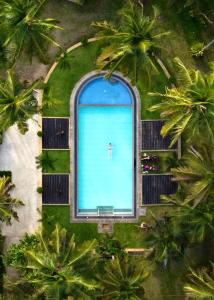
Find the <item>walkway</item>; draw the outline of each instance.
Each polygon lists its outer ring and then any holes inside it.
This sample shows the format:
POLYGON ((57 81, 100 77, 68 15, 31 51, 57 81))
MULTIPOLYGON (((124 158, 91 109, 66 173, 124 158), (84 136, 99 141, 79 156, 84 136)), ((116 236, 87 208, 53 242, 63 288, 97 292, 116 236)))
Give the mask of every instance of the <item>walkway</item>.
POLYGON ((35 162, 35 157, 39 155, 41 139, 37 135, 37 131, 39 130, 38 125, 35 121, 29 120, 29 130, 25 135, 21 135, 18 130, 16 125, 9 128, 4 137, 3 143, 0 147, 0 170, 12 170, 12 181, 15 185, 15 188, 13 192, 13 196, 23 201, 25 205, 17 210, 20 222, 14 221, 12 226, 3 226, 3 232, 7 237, 6 244, 16 242, 27 232, 33 234, 40 224, 38 221, 41 217, 37 210, 41 196, 37 193, 38 181, 40 177, 40 170, 37 170, 35 162))

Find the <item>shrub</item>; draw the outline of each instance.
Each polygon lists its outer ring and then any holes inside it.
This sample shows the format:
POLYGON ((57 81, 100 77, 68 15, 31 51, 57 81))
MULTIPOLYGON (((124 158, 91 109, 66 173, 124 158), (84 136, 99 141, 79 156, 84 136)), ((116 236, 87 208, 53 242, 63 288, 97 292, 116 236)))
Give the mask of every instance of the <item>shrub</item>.
POLYGON ((30 235, 26 234, 22 240, 17 244, 12 244, 7 254, 7 263, 12 266, 15 265, 25 265, 26 263, 25 255, 24 254, 26 250, 32 250, 37 249, 38 243, 39 243, 38 239, 36 235, 30 235))
POLYGON ((98 242, 98 247, 97 245, 96 251, 101 258, 105 260, 106 259, 112 258, 112 256, 123 256, 125 255, 124 248, 121 244, 120 241, 113 237, 114 236, 108 235, 106 234, 101 237, 98 242))
POLYGON ((37 190, 37 191, 40 195, 41 193, 42 195, 43 189, 42 187, 38 187, 37 190))
POLYGON ((37 134, 38 137, 42 137, 43 135, 42 131, 38 131, 37 134))

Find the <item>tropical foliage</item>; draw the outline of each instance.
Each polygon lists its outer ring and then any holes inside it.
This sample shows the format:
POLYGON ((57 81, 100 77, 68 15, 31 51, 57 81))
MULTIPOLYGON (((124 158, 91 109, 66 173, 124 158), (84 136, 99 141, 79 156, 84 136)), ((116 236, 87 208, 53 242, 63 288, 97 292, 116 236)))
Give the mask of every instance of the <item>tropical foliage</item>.
POLYGON ((111 70, 107 73, 109 78, 116 69, 120 69, 123 73, 128 74, 132 77, 135 83, 137 82, 138 76, 146 71, 149 77, 151 72, 158 72, 157 63, 157 59, 160 52, 160 45, 163 37, 169 33, 167 32, 158 32, 158 27, 157 23, 158 13, 156 8, 154 8, 154 16, 152 17, 144 15, 143 8, 136 5, 130 1, 129 6, 125 7, 120 14, 121 18, 119 24, 113 24, 106 21, 102 22, 95 22, 92 24, 94 28, 98 30, 97 37, 107 43, 97 61, 98 68, 111 70))
POLYGON ((212 142, 210 139, 210 144, 201 142, 200 145, 191 147, 188 152, 183 158, 183 162, 180 166, 176 168, 172 168, 171 170, 176 181, 180 183, 187 194, 184 200, 184 203, 191 203, 195 206, 204 201, 209 197, 212 197, 214 192, 214 155, 212 146, 212 142))
POLYGON ((46 0, 18 0, 20 1, 12 0, 0 0, 1 9, 0 18, 1 24, 0 29, 7 32, 7 36, 4 42, 3 46, 9 49, 13 52, 13 61, 14 63, 23 51, 27 52, 31 60, 34 53, 38 55, 43 62, 47 62, 46 52, 47 50, 47 44, 51 44, 57 46, 59 46, 54 40, 51 36, 51 31, 55 29, 61 29, 57 24, 56 20, 51 18, 41 19, 38 16, 41 9, 46 0))
POLYGON ((149 273, 148 269, 142 261, 139 263, 131 261, 131 259, 127 257, 120 258, 118 257, 108 263, 105 268, 104 274, 98 277, 102 285, 102 300, 141 300, 145 299, 144 296, 145 292, 143 284, 148 277, 149 273))
POLYGON ((94 266, 95 258, 93 254, 93 250, 95 246, 95 241, 85 242, 80 249, 76 245, 74 235, 69 239, 65 229, 63 229, 56 225, 55 229, 49 237, 44 236, 42 232, 37 234, 38 242, 36 249, 25 250, 26 265, 22 265, 18 263, 13 263, 13 266, 22 271, 20 280, 15 284, 17 285, 30 284, 36 288, 34 297, 44 296, 48 299, 57 299, 55 300, 66 299, 69 295, 75 299, 86 299, 87 295, 92 291, 96 291, 97 285, 93 280, 93 277, 90 272, 94 266))
POLYGON ((201 203, 195 207, 195 208, 189 205, 184 205, 182 206, 174 213, 176 220, 180 226, 182 231, 185 232, 188 239, 191 243, 198 242, 203 242, 207 236, 212 235, 214 231, 214 213, 213 215, 214 205, 214 204, 211 198, 211 200, 207 202, 201 203))
POLYGON ((7 261, 9 265, 26 265, 27 263, 25 256, 25 252, 29 250, 36 250, 38 247, 39 242, 37 236, 33 234, 34 235, 25 234, 25 236, 17 243, 11 245, 7 253, 7 261))
POLYGON ((146 238, 146 245, 152 249, 152 256, 157 263, 162 263, 166 266, 170 266, 170 263, 174 260, 181 258, 184 254, 184 250, 187 243, 187 240, 183 232, 181 232, 179 227, 175 223, 172 216, 166 215, 162 217, 157 218, 152 214, 154 221, 154 225, 151 226, 148 236, 146 238))
POLYGON ((181 61, 181 60, 175 57, 175 62, 178 69, 178 75, 177 79, 178 83, 178 87, 166 88, 166 92, 164 94, 160 93, 150 93, 150 95, 162 100, 161 102, 150 107, 150 111, 159 111, 161 118, 166 120, 165 124, 162 128, 161 133, 164 138, 170 133, 173 137, 170 147, 177 142, 183 132, 187 132, 189 141, 197 138, 205 132, 208 131, 209 135, 213 136, 214 116, 214 72, 213 68, 207 75, 198 70, 188 70, 181 61))
POLYGON ((40 154, 40 155, 36 157, 36 164, 38 169, 41 168, 42 168, 42 171, 47 170, 55 170, 55 168, 54 164, 56 161, 56 159, 51 158, 48 153, 49 152, 45 151, 40 154))
MULTIPOLYGON (((43 91, 42 107, 42 111, 44 111, 50 109, 57 109, 57 107, 60 103, 60 100, 55 97, 53 92, 49 85, 47 83, 45 86, 44 84, 43 91)), ((63 68, 66 68, 65 65, 68 62, 64 63, 66 62, 63 63, 63 68)))
POLYGON ((108 259, 114 257, 115 255, 119 256, 123 256, 125 255, 124 248, 121 244, 119 240, 112 236, 106 234, 100 238, 97 246, 96 251, 100 257, 100 258, 104 259, 108 259))
POLYGON ((0 80, 0 126, 2 133, 9 127, 16 123, 21 133, 24 134, 28 129, 27 120, 33 116, 34 114, 38 112, 38 108, 37 101, 33 93, 34 89, 38 86, 38 81, 36 81, 28 87, 24 87, 19 83, 15 79, 13 75, 12 71, 8 71, 6 80, 0 80))
POLYGON ((214 275, 213 271, 214 265, 212 264, 211 263, 212 269, 209 273, 206 268, 204 268, 199 271, 195 271, 191 270, 191 273, 189 277, 189 283, 187 283, 184 287, 184 289, 187 295, 198 299, 214 299, 214 275))
POLYGON ((16 209, 23 205, 23 202, 14 198, 12 198, 10 194, 13 189, 14 189, 14 185, 11 182, 11 178, 7 177, 0 177, 0 221, 7 224, 7 225, 11 225, 12 218, 18 221, 18 215, 16 211, 16 209))

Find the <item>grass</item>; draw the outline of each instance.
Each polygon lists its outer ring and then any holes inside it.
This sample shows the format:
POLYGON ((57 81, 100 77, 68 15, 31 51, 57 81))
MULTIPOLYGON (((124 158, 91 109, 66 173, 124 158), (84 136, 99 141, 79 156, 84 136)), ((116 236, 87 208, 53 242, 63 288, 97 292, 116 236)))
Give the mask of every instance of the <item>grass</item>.
POLYGON ((43 170, 43 173, 70 173, 70 151, 68 150, 43 150, 43 154, 44 152, 48 152, 50 158, 53 159, 54 163, 53 164, 55 169, 53 170, 49 168, 43 170))
POLYGON ((82 223, 70 223, 70 206, 50 205, 46 205, 48 206, 43 206, 42 214, 43 216, 43 227, 46 233, 49 235, 52 230, 53 230, 56 223, 59 223, 62 227, 67 229, 67 230, 70 235, 75 234, 77 243, 81 243, 87 240, 90 240, 98 238, 97 225, 98 224, 82 223))
MULTIPOLYGON (((80 47, 70 52, 70 56, 72 57, 71 69, 61 69, 57 66, 52 74, 48 83, 52 91, 54 98, 58 99, 59 103, 56 110, 55 108, 46 109, 43 114, 45 116, 68 117, 70 114, 70 99, 71 93, 75 85, 82 77, 82 76, 91 71, 96 70, 96 61, 97 57, 101 50, 101 46, 100 42, 94 42, 84 46, 80 47)), ((161 73, 152 76, 149 80, 146 76, 142 76, 138 82, 137 86, 139 90, 141 98, 142 103, 141 108, 142 114, 142 118, 147 119, 155 119, 160 117, 158 112, 149 112, 148 109, 152 104, 156 103, 156 99, 148 95, 148 91, 154 91, 163 92, 165 87, 167 83, 165 76, 161 73), (150 83, 148 88, 148 79, 150 83)))
MULTIPOLYGON (((80 243, 86 240, 97 239, 100 235, 97 230, 97 224, 91 223, 70 223, 70 206, 66 205, 44 205, 42 213, 43 217, 43 227, 46 233, 49 235, 53 229, 56 223, 59 223, 62 227, 66 228, 70 236, 73 232, 75 234, 78 242, 80 243)), ((145 217, 140 217, 139 222, 137 223, 118 223, 114 224, 114 236, 119 239, 122 244, 126 247, 145 247, 144 239, 144 235, 143 231, 139 228, 139 224, 143 221, 147 222, 151 222, 150 210, 157 216, 159 216, 173 208, 171 207, 163 206, 147 208, 147 213, 145 217)))
POLYGON ((96 59, 99 52, 100 51, 100 47, 98 42, 94 43, 91 43, 85 46, 80 47, 70 52, 72 58, 71 69, 61 69, 57 66, 48 83, 52 91, 54 97, 59 100, 59 103, 56 110, 55 108, 46 109, 43 114, 45 116, 68 117, 70 114, 70 99, 71 93, 76 83, 80 80, 82 76, 91 71, 96 69, 96 59))

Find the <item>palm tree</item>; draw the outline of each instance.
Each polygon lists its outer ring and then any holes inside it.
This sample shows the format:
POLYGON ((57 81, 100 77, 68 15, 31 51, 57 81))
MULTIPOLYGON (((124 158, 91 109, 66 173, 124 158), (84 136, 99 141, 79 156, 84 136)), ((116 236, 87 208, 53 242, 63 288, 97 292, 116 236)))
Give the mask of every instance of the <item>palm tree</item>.
POLYGON ((184 205, 179 208, 173 215, 175 216, 176 220, 186 234, 191 243, 198 242, 203 242, 210 232, 212 235, 214 231, 214 216, 213 212, 214 208, 214 204, 212 200, 209 201, 204 203, 200 203, 198 206, 194 207, 188 205, 184 205))
POLYGON ((93 280, 90 272, 94 267, 95 258, 93 252, 95 245, 95 240, 89 242, 85 242, 81 247, 77 248, 74 235, 69 240, 66 229, 63 229, 57 224, 54 230, 48 238, 41 232, 37 235, 39 243, 37 249, 27 250, 25 252, 25 256, 27 261, 26 265, 13 264, 13 266, 24 272, 21 272, 21 278, 15 285, 23 285, 23 283, 32 284, 36 290, 34 296, 38 297, 43 295, 49 299, 59 300, 64 299, 69 299, 66 297, 70 296, 77 300, 84 299, 89 299, 88 294, 96 289, 98 285, 93 280))
POLYGON ((153 71, 158 72, 157 63, 157 57, 160 51, 160 46, 161 40, 168 32, 161 33, 157 31, 157 20, 158 14, 156 9, 154 8, 154 17, 145 16, 142 7, 139 7, 130 1, 129 6, 122 10, 120 24, 113 24, 106 21, 102 22, 96 22, 92 23, 93 27, 98 30, 97 37, 107 43, 97 61, 97 65, 102 69, 106 69, 110 70, 107 77, 110 77, 115 70, 119 69, 126 74, 130 73, 132 76, 135 83, 137 82, 137 77, 142 71, 142 69, 148 73, 148 75, 153 71))
POLYGON ((166 120, 165 124, 162 128, 161 133, 163 137, 167 136, 168 134, 172 134, 173 138, 170 146, 176 143, 182 134, 182 133, 187 131, 188 133, 189 140, 198 137, 207 131, 212 136, 214 135, 213 131, 214 119, 213 117, 214 113, 214 70, 212 69, 209 74, 204 74, 198 70, 188 70, 180 60, 179 58, 175 58, 175 62, 178 68, 178 87, 166 88, 166 94, 156 93, 150 93, 150 95, 158 98, 159 99, 164 99, 159 103, 153 106, 148 110, 153 111, 159 111, 161 114, 161 118, 166 120))
POLYGON ((102 285, 102 299, 105 300, 141 300, 145 299, 144 296, 145 292, 144 289, 143 284, 149 275, 149 272, 145 269, 145 265, 141 262, 141 263, 135 261, 131 261, 131 259, 126 256, 122 258, 117 257, 113 260, 106 264, 105 270, 103 274, 98 277, 102 285))
POLYGON ((206 268, 201 269, 201 270, 196 272, 196 271, 191 270, 190 278, 190 282, 186 284, 185 283, 184 289, 187 295, 188 296, 193 297, 199 299, 211 299, 209 300, 214 299, 214 274, 213 272, 214 264, 210 264, 212 265, 212 271, 208 272, 206 268))
POLYGON ((24 205, 22 201, 16 199, 11 197, 10 192, 13 190, 14 186, 11 182, 11 178, 3 176, 4 177, 0 177, 0 221, 6 223, 7 225, 11 225, 11 220, 14 219, 18 221, 18 216, 16 210, 18 208, 23 205, 24 205))
POLYGON ((28 129, 27 120, 33 116, 34 114, 38 112, 37 100, 35 98, 33 94, 33 90, 37 87, 38 81, 34 82, 33 84, 26 88, 22 88, 21 84, 17 83, 14 78, 12 71, 8 71, 6 80, 0 80, 0 123, 1 131, 5 131, 9 127, 16 123, 21 133, 24 134, 28 129))
POLYGON ((8 36, 3 45, 9 48, 15 48, 15 51, 13 59, 14 62, 20 55, 23 50, 26 50, 31 60, 34 53, 38 54, 38 55, 43 62, 47 62, 46 55, 47 50, 45 45, 50 44, 57 46, 59 46, 54 40, 51 36, 51 31, 55 29, 61 29, 57 24, 57 20, 49 18, 45 19, 39 19, 38 15, 42 7, 46 0, 18 0, 20 1, 12 0, 0 0, 1 8, 0 18, 1 22, 1 30, 5 30, 8 34, 8 36))
POLYGON ((165 215, 161 218, 157 218, 152 214, 154 221, 154 225, 150 229, 149 233, 145 240, 147 245, 153 249, 152 253, 151 253, 155 261, 159 263, 163 263, 165 267, 166 266, 170 266, 171 261, 180 258, 184 255, 184 249, 186 245, 187 241, 186 236, 181 232, 179 228, 173 221, 173 217, 171 216, 165 215))
POLYGON ((213 143, 211 139, 209 145, 208 142, 201 142, 201 145, 191 147, 188 152, 190 152, 183 157, 183 163, 179 167, 171 169, 174 179, 180 183, 182 188, 186 191, 186 195, 184 199, 184 204, 191 203, 194 207, 203 201, 205 201, 214 194, 214 162, 213 143))

